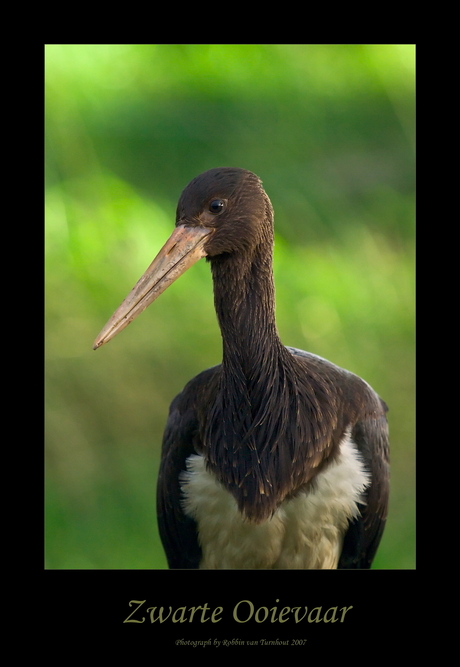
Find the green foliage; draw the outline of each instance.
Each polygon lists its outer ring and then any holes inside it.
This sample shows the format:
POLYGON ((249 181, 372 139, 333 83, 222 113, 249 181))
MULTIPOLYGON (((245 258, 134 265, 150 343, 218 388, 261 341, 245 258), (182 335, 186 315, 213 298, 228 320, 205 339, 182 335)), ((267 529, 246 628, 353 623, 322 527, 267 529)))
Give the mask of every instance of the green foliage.
POLYGON ((275 270, 278 326, 284 343, 320 354, 364 377, 388 403, 392 442, 392 497, 388 523, 375 568, 414 568, 414 254, 414 45, 50 45, 46 47, 46 122, 47 156, 46 231, 47 505, 46 564, 48 568, 164 568, 166 564, 156 530, 155 486, 162 432, 171 399, 194 374, 220 361, 221 343, 213 309, 211 277, 206 262, 198 263, 132 325, 95 354, 91 348, 95 336, 153 258, 173 228, 176 201, 183 187, 199 172, 215 166, 241 166, 259 174, 276 210, 275 270))

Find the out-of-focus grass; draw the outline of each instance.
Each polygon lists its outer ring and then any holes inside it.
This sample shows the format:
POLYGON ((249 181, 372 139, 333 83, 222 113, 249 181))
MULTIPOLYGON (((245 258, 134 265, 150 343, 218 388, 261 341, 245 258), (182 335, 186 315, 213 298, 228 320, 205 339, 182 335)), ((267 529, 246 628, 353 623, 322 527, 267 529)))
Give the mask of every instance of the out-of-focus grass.
POLYGON ((278 325, 283 342, 320 354, 364 377, 388 403, 392 443, 392 495, 388 525, 374 566, 380 568, 414 568, 414 543, 413 128, 413 49, 409 46, 256 46, 54 45, 47 47, 47 191, 46 236, 47 406, 46 567, 51 568, 163 568, 166 564, 156 530, 155 485, 162 431, 171 399, 195 373, 220 361, 221 341, 213 309, 211 277, 205 261, 196 265, 125 331, 96 353, 91 350, 93 339, 165 241, 173 227, 176 199, 191 177, 211 166, 236 165, 258 172, 275 207, 276 240, 275 265, 278 325))

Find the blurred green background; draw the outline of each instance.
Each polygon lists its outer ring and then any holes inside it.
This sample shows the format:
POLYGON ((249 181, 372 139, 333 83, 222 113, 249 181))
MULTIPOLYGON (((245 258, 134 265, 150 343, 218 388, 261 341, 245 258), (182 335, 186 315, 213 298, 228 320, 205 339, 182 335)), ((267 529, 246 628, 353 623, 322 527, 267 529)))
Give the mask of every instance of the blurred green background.
POLYGON ((414 45, 46 45, 46 568, 109 569, 166 568, 166 563, 156 528, 155 488, 162 433, 171 400, 192 376, 221 360, 221 340, 213 308, 211 277, 207 263, 199 262, 132 325, 99 351, 91 351, 94 338, 153 258, 174 227, 176 202, 184 186, 197 174, 215 166, 237 166, 256 172, 261 178, 275 208, 275 271, 278 327, 284 343, 317 353, 365 378, 388 403, 392 448, 392 493, 388 523, 374 566, 378 569, 415 568, 414 493, 414 45))

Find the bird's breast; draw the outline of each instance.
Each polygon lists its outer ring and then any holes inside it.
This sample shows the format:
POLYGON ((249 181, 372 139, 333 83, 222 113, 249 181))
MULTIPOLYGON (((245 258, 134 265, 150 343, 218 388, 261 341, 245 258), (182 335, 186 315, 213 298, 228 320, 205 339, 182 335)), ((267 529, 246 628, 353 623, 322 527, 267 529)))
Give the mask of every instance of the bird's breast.
POLYGON ((255 524, 242 516, 233 497, 206 467, 204 456, 192 455, 187 460, 187 470, 181 474, 184 512, 197 522, 199 540, 202 550, 201 569, 336 569, 340 555, 343 537, 350 519, 359 513, 358 504, 362 499, 362 494, 371 481, 356 447, 348 434, 341 440, 339 457, 318 475, 308 489, 281 503, 271 518, 260 524, 255 524))

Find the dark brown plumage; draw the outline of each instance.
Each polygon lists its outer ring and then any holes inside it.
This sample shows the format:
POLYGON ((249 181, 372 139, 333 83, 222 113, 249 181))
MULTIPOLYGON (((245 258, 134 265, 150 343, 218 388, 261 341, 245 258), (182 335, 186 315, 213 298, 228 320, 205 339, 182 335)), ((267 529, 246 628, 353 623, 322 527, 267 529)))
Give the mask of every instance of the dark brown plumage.
MULTIPOLYGON (((223 363, 196 376, 173 401, 165 432, 158 486, 158 512, 160 533, 171 568, 193 568, 221 562, 214 552, 206 555, 204 520, 184 506, 184 496, 189 492, 184 475, 190 455, 204 456, 207 471, 217 479, 216 495, 222 487, 235 499, 243 527, 268 525, 287 502, 299 497, 325 503, 319 490, 326 471, 343 464, 345 447, 351 446, 358 472, 369 476, 354 511, 337 519, 339 557, 332 561, 322 556, 304 562, 334 562, 337 568, 369 568, 384 528, 388 495, 388 441, 385 404, 365 381, 317 356, 282 345, 276 329, 272 264, 273 210, 258 176, 243 169, 212 169, 193 179, 183 192, 178 203, 175 233, 95 341, 95 349, 109 340, 153 301, 170 283, 203 255, 210 262, 214 285, 215 307, 223 339, 223 363)), ((280 557, 271 567, 288 561, 280 557)), ((307 542, 303 529, 301 542, 307 542)))

